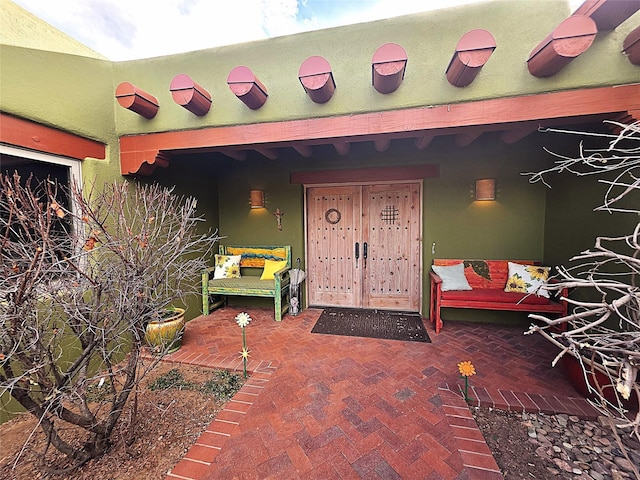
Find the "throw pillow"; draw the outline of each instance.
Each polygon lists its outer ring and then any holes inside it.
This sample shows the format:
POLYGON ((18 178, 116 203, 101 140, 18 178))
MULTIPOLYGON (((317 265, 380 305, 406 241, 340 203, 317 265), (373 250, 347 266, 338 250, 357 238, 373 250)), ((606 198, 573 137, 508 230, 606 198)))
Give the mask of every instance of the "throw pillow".
POLYGON ((460 263, 449 266, 439 266, 433 265, 432 268, 435 273, 442 279, 442 291, 465 290, 472 290, 472 288, 469 284, 464 273, 464 263, 460 263))
POLYGON ((274 280, 274 273, 286 267, 287 265, 287 260, 281 261, 268 260, 265 260, 264 269, 262 274, 260 278, 262 280, 274 280))
POLYGON ((241 278, 240 269, 241 255, 225 255, 215 254, 215 260, 214 279, 231 278, 241 278))
POLYGON ((506 292, 531 293, 548 298, 549 294, 546 286, 550 271, 550 267, 546 267, 534 265, 524 265, 508 262, 508 277, 505 289, 506 292))

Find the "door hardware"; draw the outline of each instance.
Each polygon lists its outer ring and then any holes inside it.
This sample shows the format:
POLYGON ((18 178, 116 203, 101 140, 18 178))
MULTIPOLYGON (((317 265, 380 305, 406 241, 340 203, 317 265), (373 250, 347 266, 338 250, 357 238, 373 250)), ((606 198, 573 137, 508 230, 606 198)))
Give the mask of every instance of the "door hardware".
POLYGON ((358 268, 358 261, 360 254, 360 247, 359 242, 356 242, 355 245, 355 252, 356 268, 358 268))
POLYGON ((366 268, 368 253, 368 246, 367 242, 364 242, 363 245, 363 268, 366 268))

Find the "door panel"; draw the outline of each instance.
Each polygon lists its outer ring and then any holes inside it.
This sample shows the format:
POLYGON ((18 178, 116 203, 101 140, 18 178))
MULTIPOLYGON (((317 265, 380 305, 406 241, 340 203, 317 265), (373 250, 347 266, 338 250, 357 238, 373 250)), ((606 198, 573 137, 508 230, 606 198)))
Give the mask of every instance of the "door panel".
POLYGON ((310 305, 355 306, 361 304, 362 280, 355 258, 355 243, 359 240, 361 225, 361 187, 341 187, 311 188, 307 189, 307 243, 308 259, 307 266, 308 274, 307 279, 310 305))
POLYGON ((356 307, 418 311, 420 307, 421 277, 420 183, 408 184, 323 187, 312 187, 307 189, 307 281, 309 305, 356 307), (360 259, 355 259, 356 243, 359 247, 360 259))
POLYGON ((420 266, 420 193, 418 184, 399 184, 397 185, 386 185, 364 186, 363 203, 365 207, 363 219, 363 230, 368 246, 368 255, 364 278, 363 308, 395 309, 415 311, 419 310, 420 266))

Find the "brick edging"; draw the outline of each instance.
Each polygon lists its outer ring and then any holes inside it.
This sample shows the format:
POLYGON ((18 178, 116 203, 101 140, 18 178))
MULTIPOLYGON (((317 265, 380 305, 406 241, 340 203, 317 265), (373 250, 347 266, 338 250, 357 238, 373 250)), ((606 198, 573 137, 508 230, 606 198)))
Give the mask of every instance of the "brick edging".
POLYGON ((438 387, 438 393, 440 397, 447 421, 453 433, 456 444, 469 480, 503 480, 504 478, 470 410, 469 406, 461 394, 452 391, 447 385, 438 387))
POLYGON ((438 391, 446 417, 447 421, 453 432, 455 441, 464 466, 468 474, 469 480, 503 480, 503 476, 470 410, 470 406, 490 408, 517 412, 576 415, 580 418, 590 420, 596 419, 599 413, 586 399, 579 397, 559 397, 552 395, 530 394, 505 390, 489 391, 482 387, 471 387, 471 394, 473 401, 468 404, 458 385, 452 390, 447 383, 438 387, 438 391))
POLYGON ((491 392, 483 387, 471 386, 471 394, 474 399, 473 406, 528 413, 541 413, 549 415, 563 414, 574 415, 585 420, 596 420, 600 413, 583 397, 561 397, 549 394, 537 394, 498 389, 491 392))
MULTIPOLYGON (((266 385, 278 368, 275 362, 259 361, 250 361, 246 367, 250 375, 244 384, 200 435, 184 456, 166 476, 164 480, 197 480, 203 478, 219 453, 232 435, 239 432, 239 424, 263 391, 266 385)), ((200 356, 192 359, 175 358, 173 353, 165 360, 171 363, 184 363, 211 368, 219 368, 238 371, 242 371, 242 363, 233 358, 225 358, 200 356)))

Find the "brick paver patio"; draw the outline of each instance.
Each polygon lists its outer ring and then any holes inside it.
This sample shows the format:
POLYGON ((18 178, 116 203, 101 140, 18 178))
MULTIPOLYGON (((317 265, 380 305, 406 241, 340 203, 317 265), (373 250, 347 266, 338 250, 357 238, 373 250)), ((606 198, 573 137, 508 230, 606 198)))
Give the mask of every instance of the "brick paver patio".
MULTIPOLYGON (((313 334, 309 333, 322 310, 309 308, 296 317, 286 315, 281 323, 274 322, 270 309, 250 309, 252 321, 247 330, 251 377, 166 479, 446 479, 490 480, 503 478, 460 392, 457 362, 471 359, 478 374, 470 378, 475 404, 521 411, 564 412, 591 419, 596 413, 566 382, 561 367, 551 368, 551 361, 557 352, 540 336, 523 336, 525 325, 519 328, 448 321, 438 336, 425 319, 432 343, 406 342, 313 334)), ((181 350, 165 358, 169 361, 240 370, 241 332, 234 319, 241 309, 228 307, 188 322, 181 350)))

